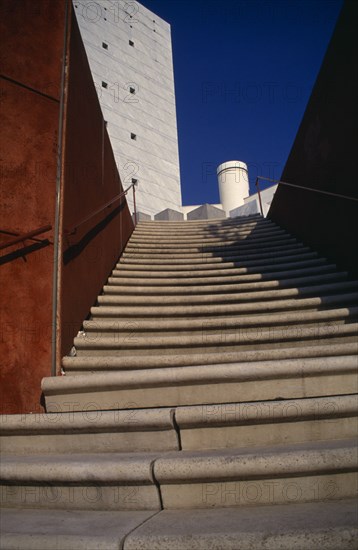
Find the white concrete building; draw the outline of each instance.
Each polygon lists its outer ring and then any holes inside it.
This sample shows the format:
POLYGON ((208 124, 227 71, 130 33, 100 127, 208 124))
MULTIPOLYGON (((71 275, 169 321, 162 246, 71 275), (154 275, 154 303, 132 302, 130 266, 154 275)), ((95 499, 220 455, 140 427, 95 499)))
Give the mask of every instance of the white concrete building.
MULTIPOLYGON (((75 11, 107 127, 123 186, 128 187, 134 180, 138 181, 136 196, 137 210, 152 215, 167 208, 182 210, 174 82, 170 25, 137 2, 113 0, 74 0, 75 11)), ((131 192, 128 196, 129 207, 133 211, 132 196, 131 192)))

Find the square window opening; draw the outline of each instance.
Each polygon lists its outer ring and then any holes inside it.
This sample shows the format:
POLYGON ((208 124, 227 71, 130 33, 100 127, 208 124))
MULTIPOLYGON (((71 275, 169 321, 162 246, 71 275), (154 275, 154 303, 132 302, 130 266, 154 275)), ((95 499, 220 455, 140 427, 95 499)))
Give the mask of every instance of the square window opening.
POLYGON ((130 134, 132 140, 136 140, 137 139, 137 135, 133 133, 130 134))
POLYGON ((108 88, 108 83, 104 81, 102 81, 102 87, 106 89, 108 88))
POLYGON ((108 50, 108 44, 104 42, 102 42, 102 48, 108 50))
POLYGON ((130 86, 129 91, 131 94, 135 94, 136 92, 135 88, 130 86))
POLYGON ((133 47, 134 47, 134 42, 131 40, 129 40, 129 45, 133 47))

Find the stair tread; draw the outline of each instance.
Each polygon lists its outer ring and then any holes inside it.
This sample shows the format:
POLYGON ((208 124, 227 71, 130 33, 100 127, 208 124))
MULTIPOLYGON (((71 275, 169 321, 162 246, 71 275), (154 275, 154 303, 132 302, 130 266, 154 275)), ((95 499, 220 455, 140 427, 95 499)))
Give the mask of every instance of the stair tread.
POLYGON ((50 509, 34 509, 21 509, 3 508, 1 512, 1 541, 4 549, 15 550, 117 550, 121 548, 126 537, 137 527, 141 525, 158 512, 150 511, 105 511, 50 509))
POLYGON ((210 510, 163 510, 159 512, 137 511, 124 511, 38 510, 24 510, 2 509, 2 537, 4 548, 23 550, 58 550, 61 540, 61 550, 117 550, 123 546, 123 550, 225 550, 275 550, 279 547, 294 550, 316 550, 320 548, 324 550, 355 550, 358 533, 357 524, 357 503, 353 498, 338 501, 314 503, 291 503, 287 505, 263 506, 259 501, 249 506, 238 508, 218 508, 210 510))
POLYGON ((337 502, 311 503, 292 503, 288 505, 263 506, 255 505, 238 508, 228 508, 209 510, 164 510, 130 534, 125 542, 124 550, 142 550, 146 549, 157 550, 255 550, 275 550, 279 548, 295 550, 315 550, 319 548, 323 550, 354 550, 358 531, 356 524, 357 504, 349 499, 337 502))

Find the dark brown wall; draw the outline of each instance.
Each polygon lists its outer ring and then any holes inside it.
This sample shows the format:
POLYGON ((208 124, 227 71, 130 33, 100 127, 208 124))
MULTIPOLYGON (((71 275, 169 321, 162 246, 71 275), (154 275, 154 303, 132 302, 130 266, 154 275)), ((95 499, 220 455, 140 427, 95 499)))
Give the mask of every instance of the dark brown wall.
MULTIPOLYGON (((122 191, 122 187, 99 103, 75 16, 73 13, 70 47, 70 58, 67 106, 67 123, 65 145, 65 177, 62 208, 63 231, 76 224, 122 191)), ((133 230, 133 224, 125 197, 85 223, 69 241, 63 235, 61 262, 61 288, 60 292, 61 312, 61 329, 58 359, 69 351, 73 344, 73 339, 82 324, 133 230)))
MULTIPOLYGON (((48 224, 54 225, 56 188, 56 160, 58 135, 62 60, 65 19, 65 1, 1 0, 0 28, 1 44, 1 152, 0 241, 7 241, 11 237, 3 232, 24 233, 48 224)), ((1 279, 0 327, 1 386, 0 401, 1 411, 10 413, 40 410, 40 384, 42 377, 50 374, 51 348, 53 254, 53 231, 38 237, 41 242, 27 241, 25 249, 20 244, 4 250, 1 255, 0 275, 1 279)))
MULTIPOLYGON (((357 78, 357 11, 358 3, 350 1, 345 3, 320 71, 288 159, 281 177, 283 181, 340 194, 358 197, 357 184, 357 100, 358 93, 357 78)), ((305 242, 342 266, 357 272, 358 226, 358 203, 334 197, 329 197, 312 192, 285 187, 280 185, 273 200, 268 216, 305 242)))

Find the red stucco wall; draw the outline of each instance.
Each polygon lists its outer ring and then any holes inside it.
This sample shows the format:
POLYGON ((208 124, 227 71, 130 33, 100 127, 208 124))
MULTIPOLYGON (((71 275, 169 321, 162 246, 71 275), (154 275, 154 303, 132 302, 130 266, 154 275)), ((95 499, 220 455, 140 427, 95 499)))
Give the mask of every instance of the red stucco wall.
POLYGON ((13 234, 25 233, 51 223, 53 230, 26 243, 25 248, 18 244, 3 250, 0 259, 0 271, 2 296, 0 304, 0 413, 41 412, 41 379, 51 374, 54 272, 59 278, 56 333, 57 367, 59 372, 61 355, 68 352, 77 333, 133 230, 133 225, 125 199, 92 218, 69 239, 64 238, 64 232, 120 192, 122 188, 76 21, 69 3, 68 36, 66 43, 67 69, 63 97, 61 83, 66 23, 65 0, 1 0, 1 28, 2 54, 1 77, 2 114, 1 151, 0 242, 7 242, 13 234), (60 207, 60 250, 55 260, 54 253, 57 163, 59 158, 62 169, 59 195, 60 207), (64 109, 62 150, 58 148, 61 99, 64 109))
MULTIPOLYGON (((1 55, 1 137, 0 238, 3 243, 11 237, 2 232, 24 233, 48 224, 54 225, 56 178, 56 162, 58 134, 63 42, 65 19, 64 0, 54 2, 25 0, 2 0, 0 17, 1 55)), ((40 411, 40 378, 50 374, 53 259, 53 231, 37 237, 43 242, 27 241, 25 251, 21 244, 2 250, 0 267, 1 289, 0 316, 0 376, 1 380, 0 401, 1 411, 10 413, 40 411), (17 258, 15 252, 22 249, 23 253, 17 258)))

